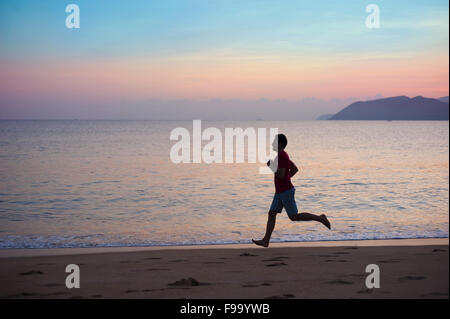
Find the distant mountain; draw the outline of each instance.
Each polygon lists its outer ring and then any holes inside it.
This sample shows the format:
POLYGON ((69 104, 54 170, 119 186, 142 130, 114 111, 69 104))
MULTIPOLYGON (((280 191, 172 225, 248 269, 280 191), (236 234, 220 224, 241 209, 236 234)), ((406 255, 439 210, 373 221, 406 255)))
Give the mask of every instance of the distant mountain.
POLYGON ((324 114, 320 116, 315 120, 328 120, 335 115, 333 114, 324 114))
POLYGON ((449 100, 449 96, 445 96, 447 97, 442 97, 438 99, 439 101, 443 102, 447 102, 448 104, 449 100))
POLYGON ((447 96, 447 102, 436 99, 419 96, 412 98, 405 96, 399 96, 397 97, 386 98, 369 101, 359 102, 352 103, 329 119, 331 120, 449 120, 449 105, 447 96))

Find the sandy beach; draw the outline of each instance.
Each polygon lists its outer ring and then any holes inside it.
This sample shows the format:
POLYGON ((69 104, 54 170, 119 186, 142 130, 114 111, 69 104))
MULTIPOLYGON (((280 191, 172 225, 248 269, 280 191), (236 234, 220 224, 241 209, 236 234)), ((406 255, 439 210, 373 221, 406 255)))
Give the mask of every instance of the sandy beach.
POLYGON ((445 239, 356 241, 276 244, 267 249, 249 245, 209 246, 201 247, 176 247, 22 250, 0 250, 0 298, 198 298, 448 298, 449 286, 449 269, 448 238, 445 239), (66 276, 65 269, 68 264, 77 264, 80 268, 80 289, 68 289, 65 285, 66 276), (377 264, 380 269, 380 289, 367 289, 365 283, 367 275, 365 271, 367 264, 377 264))

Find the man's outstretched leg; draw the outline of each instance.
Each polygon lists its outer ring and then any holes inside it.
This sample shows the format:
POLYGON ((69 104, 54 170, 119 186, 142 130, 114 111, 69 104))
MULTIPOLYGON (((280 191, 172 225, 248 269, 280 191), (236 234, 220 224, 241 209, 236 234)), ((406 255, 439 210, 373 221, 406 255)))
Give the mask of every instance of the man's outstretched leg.
POLYGON ((331 229, 331 225, 329 221, 326 216, 326 215, 323 214, 321 215, 320 216, 308 213, 300 213, 296 215, 295 215, 289 218, 293 221, 316 221, 321 223, 329 229, 331 229))
POLYGON ((263 239, 261 240, 251 240, 256 244, 264 247, 268 247, 272 232, 273 232, 276 221, 276 215, 279 213, 274 211, 269 211, 268 215, 268 219, 266 229, 266 233, 263 239))

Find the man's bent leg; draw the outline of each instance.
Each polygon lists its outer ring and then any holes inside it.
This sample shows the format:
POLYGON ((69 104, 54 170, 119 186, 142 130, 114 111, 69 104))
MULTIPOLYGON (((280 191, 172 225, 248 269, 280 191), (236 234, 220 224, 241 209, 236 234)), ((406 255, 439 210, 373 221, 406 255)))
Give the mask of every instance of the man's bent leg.
POLYGON ((296 215, 295 215, 289 218, 293 221, 315 221, 320 222, 324 225, 329 229, 331 229, 331 225, 329 221, 326 216, 326 215, 323 214, 321 215, 320 216, 308 213, 300 213, 296 215))

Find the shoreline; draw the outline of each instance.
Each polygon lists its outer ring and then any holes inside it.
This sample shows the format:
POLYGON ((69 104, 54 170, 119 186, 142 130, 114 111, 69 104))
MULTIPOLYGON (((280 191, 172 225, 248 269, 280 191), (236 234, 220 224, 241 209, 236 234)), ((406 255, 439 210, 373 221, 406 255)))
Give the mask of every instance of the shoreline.
MULTIPOLYGON (((92 254, 117 253, 176 250, 223 249, 261 249, 257 245, 250 243, 248 244, 216 244, 182 245, 142 246, 99 247, 75 248, 31 248, 9 249, 0 249, 0 258, 36 257, 77 255, 92 254)), ((445 238, 425 238, 403 239, 387 239, 365 240, 327 241, 293 242, 271 243, 269 248, 287 248, 310 247, 378 247, 383 246, 387 247, 394 246, 430 246, 449 245, 449 237, 445 238)))
POLYGON ((54 298, 72 299, 121 298, 181 299, 256 299, 351 298, 390 299, 403 298, 448 299, 449 287, 449 238, 437 239, 382 240, 331 242, 275 243, 268 249, 251 244, 160 247, 134 247, 32 250, 9 251, 7 257, 0 259, 0 298, 12 299, 23 298, 41 299, 54 298), (79 266, 80 278, 80 289, 68 289, 66 267, 73 264, 79 266), (379 267, 380 287, 371 289, 366 286, 367 266, 374 264, 379 267))

